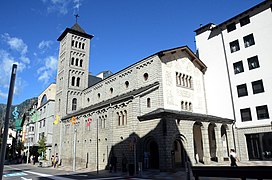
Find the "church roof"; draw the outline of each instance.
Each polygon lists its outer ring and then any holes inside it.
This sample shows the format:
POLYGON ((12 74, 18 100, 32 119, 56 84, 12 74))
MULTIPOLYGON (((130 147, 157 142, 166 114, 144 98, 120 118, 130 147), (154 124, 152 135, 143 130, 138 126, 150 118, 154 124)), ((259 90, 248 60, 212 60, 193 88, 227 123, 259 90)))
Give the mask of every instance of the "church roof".
POLYGON ((197 120, 206 121, 211 122, 209 121, 228 123, 233 123, 233 120, 231 119, 219 117, 211 115, 196 113, 185 111, 170 110, 170 109, 159 108, 155 110, 146 114, 136 117, 140 120, 138 121, 145 121, 153 119, 161 118, 166 117, 177 119, 186 120, 193 120, 193 121, 197 120))
POLYGON ((64 32, 63 32, 57 40, 60 41, 65 37, 67 33, 71 33, 77 35, 90 39, 94 36, 89 34, 88 34, 82 29, 78 23, 76 23, 70 28, 66 28, 64 32))
POLYGON ((76 23, 70 28, 72 29, 79 32, 86 33, 79 25, 80 24, 76 23))

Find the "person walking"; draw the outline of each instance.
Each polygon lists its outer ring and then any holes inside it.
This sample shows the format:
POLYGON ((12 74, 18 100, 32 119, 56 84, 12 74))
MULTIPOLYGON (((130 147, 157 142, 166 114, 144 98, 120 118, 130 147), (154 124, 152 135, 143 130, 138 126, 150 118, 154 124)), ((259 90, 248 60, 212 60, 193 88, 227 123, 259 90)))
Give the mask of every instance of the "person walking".
POLYGON ((236 153, 235 149, 231 149, 230 152, 230 158, 231 164, 229 164, 233 167, 237 167, 238 166, 236 162, 237 161, 239 161, 236 153))

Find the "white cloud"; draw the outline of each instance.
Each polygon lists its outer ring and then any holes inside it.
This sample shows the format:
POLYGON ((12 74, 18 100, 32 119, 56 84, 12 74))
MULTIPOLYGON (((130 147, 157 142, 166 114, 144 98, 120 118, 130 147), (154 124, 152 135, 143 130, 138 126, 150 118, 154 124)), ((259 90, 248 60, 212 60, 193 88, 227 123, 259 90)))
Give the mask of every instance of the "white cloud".
POLYGON ((15 37, 9 37, 11 36, 7 33, 6 32, 3 36, 2 34, 2 37, 10 47, 12 49, 18 51, 21 55, 25 55, 26 54, 28 50, 28 46, 24 43, 22 39, 15 37))
POLYGON ((30 64, 30 59, 28 57, 22 56, 21 55, 20 59, 23 63, 30 64))
POLYGON ((49 56, 44 59, 45 65, 37 70, 37 72, 39 75, 38 80, 43 82, 44 84, 48 83, 48 82, 53 76, 56 72, 57 68, 57 64, 58 62, 56 57, 52 56, 49 56))
POLYGON ((73 9, 74 10, 73 14, 78 13, 79 9, 79 8, 82 4, 82 0, 50 0, 41 0, 43 3, 47 5, 47 12, 50 13, 54 13, 56 12, 60 14, 65 15, 68 13, 69 9, 73 9), (71 2, 73 3, 71 8, 71 2))
POLYGON ((53 43, 53 41, 46 41, 44 40, 40 42, 38 46, 39 49, 41 50, 45 50, 50 48, 53 43))
POLYGON ((11 75, 12 66, 13 64, 17 64, 17 72, 16 79, 15 83, 14 94, 19 94, 24 86, 23 80, 18 76, 18 73, 22 72, 26 67, 25 63, 22 63, 15 60, 7 51, 0 49, 0 62, 1 66, 0 71, 0 88, 1 86, 0 93, 0 97, 4 99, 8 98, 7 97, 11 75))
POLYGON ((50 13, 56 12, 61 14, 64 15, 68 13, 68 6, 71 0, 42 0, 43 3, 47 5, 47 12, 50 13))
POLYGON ((81 4, 80 0, 73 0, 73 2, 74 6, 73 4, 74 14, 77 14, 79 11, 79 7, 83 4, 81 4))

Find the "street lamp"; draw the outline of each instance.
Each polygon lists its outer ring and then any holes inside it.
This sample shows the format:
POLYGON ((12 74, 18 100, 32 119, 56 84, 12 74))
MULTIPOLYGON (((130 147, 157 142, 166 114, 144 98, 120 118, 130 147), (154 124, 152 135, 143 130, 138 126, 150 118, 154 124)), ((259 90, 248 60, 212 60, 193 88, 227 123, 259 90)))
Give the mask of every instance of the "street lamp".
POLYGON ((74 148, 73 146, 74 151, 73 164, 73 171, 76 171, 76 135, 77 131, 76 124, 74 126, 74 148))

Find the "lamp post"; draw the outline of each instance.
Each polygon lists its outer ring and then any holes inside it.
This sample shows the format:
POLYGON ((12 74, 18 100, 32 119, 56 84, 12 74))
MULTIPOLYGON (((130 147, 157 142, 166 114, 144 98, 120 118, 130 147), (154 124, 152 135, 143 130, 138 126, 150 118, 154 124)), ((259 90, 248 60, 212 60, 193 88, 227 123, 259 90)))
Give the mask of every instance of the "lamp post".
POLYGON ((97 136, 96 140, 97 144, 97 175, 99 172, 99 163, 98 158, 99 156, 98 149, 99 151, 98 146, 98 117, 97 120, 97 136))
POLYGON ((73 163, 73 171, 76 171, 76 135, 77 131, 76 124, 74 126, 74 144, 73 151, 74 149, 73 163))
POLYGON ((11 77, 9 89, 8 99, 6 111, 4 126, 4 131, 2 140, 0 162, 0 178, 2 179, 4 164, 6 152, 7 141, 8 133, 9 123, 9 119, 12 102, 13 95, 15 82, 17 68, 17 64, 13 64, 11 73, 11 77))

